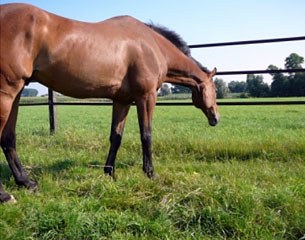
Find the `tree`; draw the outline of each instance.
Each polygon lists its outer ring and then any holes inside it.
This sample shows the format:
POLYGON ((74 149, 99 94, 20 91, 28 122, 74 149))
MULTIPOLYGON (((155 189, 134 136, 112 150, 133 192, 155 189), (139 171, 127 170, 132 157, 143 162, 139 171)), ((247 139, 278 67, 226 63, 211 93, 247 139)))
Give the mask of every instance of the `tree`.
POLYGON ((24 90, 22 92, 21 96, 24 97, 36 97, 38 94, 38 90, 30 88, 24 88, 24 90))
POLYGON ((302 67, 302 65, 300 65, 304 62, 304 58, 295 53, 293 53, 289 55, 285 60, 285 65, 286 69, 301 69, 302 67))
MULTIPOLYGON (((273 76, 273 81, 271 84, 271 88, 270 93, 271 91, 271 96, 277 97, 281 96, 285 96, 286 93, 285 92, 287 88, 287 78, 281 73, 274 73, 270 74, 273 76)), ((278 70, 278 67, 277 67, 273 65, 269 65, 268 68, 268 70, 278 70)))
MULTIPOLYGON (((288 77, 287 78, 287 86, 288 96, 305 96, 305 74, 303 73, 290 73, 288 77)), ((291 53, 285 60, 285 65, 286 69, 302 69, 302 63, 304 63, 304 58, 295 53, 291 53)))
MULTIPOLYGON (((297 96, 305 96, 305 74, 303 73, 289 73, 288 76, 281 73, 274 73, 270 75, 274 76, 273 77, 273 81, 271 85, 271 95, 274 96, 280 97, 297 96)), ((285 68, 288 69, 301 69, 302 67, 302 63, 304 62, 304 58, 295 53, 291 53, 285 60, 285 68)), ((279 69, 279 68, 273 65, 269 65, 268 69, 275 70, 279 69)))
POLYGON ((191 89, 187 87, 179 85, 173 84, 174 88, 173 91, 176 93, 191 93, 191 89))
POLYGON ((230 91, 230 92, 235 93, 241 93, 246 91, 247 84, 245 83, 247 82, 240 81, 242 82, 236 81, 231 81, 228 85, 228 87, 230 91))
POLYGON ((172 93, 172 85, 169 83, 163 83, 160 89, 159 90, 159 95, 163 96, 168 95, 172 93))
POLYGON ((270 89, 269 88, 268 84, 263 82, 263 77, 260 75, 249 74, 248 73, 246 82, 247 84, 247 90, 252 97, 264 97, 269 96, 270 89))
POLYGON ((293 85, 294 89, 294 92, 295 96, 305 96, 305 73, 296 73, 294 77, 293 85))
POLYGON ((221 79, 216 78, 214 81, 217 91, 217 98, 225 98, 228 92, 228 89, 225 82, 221 79))

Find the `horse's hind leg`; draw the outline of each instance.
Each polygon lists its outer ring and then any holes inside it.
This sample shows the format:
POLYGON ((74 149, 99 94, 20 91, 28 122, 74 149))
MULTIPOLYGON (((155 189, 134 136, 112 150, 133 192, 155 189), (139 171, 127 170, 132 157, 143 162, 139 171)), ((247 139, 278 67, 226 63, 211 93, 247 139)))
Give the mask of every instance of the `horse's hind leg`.
POLYGON ((10 168, 13 174, 16 184, 20 186, 24 186, 29 189, 35 189, 37 185, 36 182, 30 180, 21 163, 18 157, 16 150, 16 137, 15 130, 18 111, 18 107, 21 91, 16 97, 13 103, 11 111, 7 122, 2 132, 1 141, 1 146, 8 162, 10 168))
POLYGON ((114 177, 115 165, 115 160, 119 146, 120 148, 123 133, 125 124, 130 107, 130 105, 128 104, 122 104, 115 102, 113 104, 112 121, 110 137, 110 143, 111 143, 106 163, 104 168, 104 172, 109 175, 113 177, 114 177))
POLYGON ((154 168, 152 162, 151 143, 152 145, 152 122, 153 112, 155 107, 156 101, 156 93, 151 93, 146 97, 142 98, 136 101, 137 108, 138 114, 138 118, 140 130, 142 146, 143 158, 143 169, 144 173, 146 173, 149 178, 153 178, 154 176, 154 168))
MULTIPOLYGON (((9 91, 3 88, 0 89, 0 126, 1 148, 2 148, 14 177, 17 184, 24 186, 28 188, 36 188, 36 183, 30 180, 29 179, 21 164, 16 152, 16 142, 15 129, 17 117, 18 109, 18 105, 23 85, 21 83, 19 87, 14 88, 15 91, 9 91)), ((4 192, 2 185, 0 181, 0 202, 14 201, 14 198, 8 194, 4 192)), ((3 77, 1 74, 1 87, 5 87, 5 82, 3 77)))

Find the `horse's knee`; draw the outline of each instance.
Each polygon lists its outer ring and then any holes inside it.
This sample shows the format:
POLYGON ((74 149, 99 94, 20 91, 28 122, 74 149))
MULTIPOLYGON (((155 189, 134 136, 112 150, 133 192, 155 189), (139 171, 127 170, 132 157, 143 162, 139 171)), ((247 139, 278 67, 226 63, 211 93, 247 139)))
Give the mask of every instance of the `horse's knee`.
POLYGON ((8 111, 6 111, 3 109, 1 109, 5 107, 3 105, 1 102, 0 106, 1 110, 0 111, 0 138, 2 139, 3 132, 5 127, 6 126, 9 115, 8 111))
POLYGON ((117 133, 112 133, 109 139, 111 146, 111 148, 116 149, 118 149, 120 147, 122 140, 122 135, 117 133))
POLYGON ((16 145, 16 141, 15 134, 14 132, 4 130, 2 133, 1 139, 0 142, 1 146, 3 150, 3 151, 7 151, 9 149, 15 149, 16 145))
POLYGON ((2 96, 1 91, 0 94, 1 98, 0 109, 0 137, 2 138, 3 133, 8 121, 12 106, 12 101, 7 101, 6 98, 5 100, 6 96, 2 96))
POLYGON ((10 164, 10 161, 17 157, 16 154, 16 143, 15 132, 10 129, 6 127, 2 133, 1 139, 0 140, 0 144, 4 154, 5 154, 7 160, 10 164))

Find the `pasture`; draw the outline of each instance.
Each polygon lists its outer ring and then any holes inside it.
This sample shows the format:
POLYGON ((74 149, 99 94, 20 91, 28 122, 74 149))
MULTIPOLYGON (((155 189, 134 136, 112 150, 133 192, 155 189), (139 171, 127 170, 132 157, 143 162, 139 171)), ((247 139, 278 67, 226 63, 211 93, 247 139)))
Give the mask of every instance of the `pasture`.
POLYGON ((18 189, 14 183, 2 153, 0 157, 0 168, 6 190, 14 195, 19 202, 15 205, 0 205, 0 239, 222 239, 226 238, 245 239, 304 239, 305 232, 305 105, 293 106, 220 106, 221 122, 216 128, 209 127, 207 120, 200 111, 192 107, 156 107, 153 123, 153 161, 158 177, 150 181, 142 172, 142 155, 135 106, 131 109, 127 122, 122 144, 117 157, 116 182, 103 174, 103 166, 108 152, 111 115, 111 106, 100 107, 58 106, 57 111, 59 124, 57 134, 50 137, 48 127, 48 111, 47 106, 21 107, 18 120, 17 137, 19 155, 31 177, 38 181, 39 189, 35 194, 23 189, 18 189))

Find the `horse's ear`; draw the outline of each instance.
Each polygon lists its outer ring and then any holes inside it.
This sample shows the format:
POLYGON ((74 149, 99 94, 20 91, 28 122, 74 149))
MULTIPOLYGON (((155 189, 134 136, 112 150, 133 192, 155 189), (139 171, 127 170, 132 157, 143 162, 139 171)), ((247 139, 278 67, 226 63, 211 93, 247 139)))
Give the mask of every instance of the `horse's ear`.
POLYGON ((215 67, 209 74, 209 75, 211 78, 215 76, 217 72, 217 68, 215 67))

